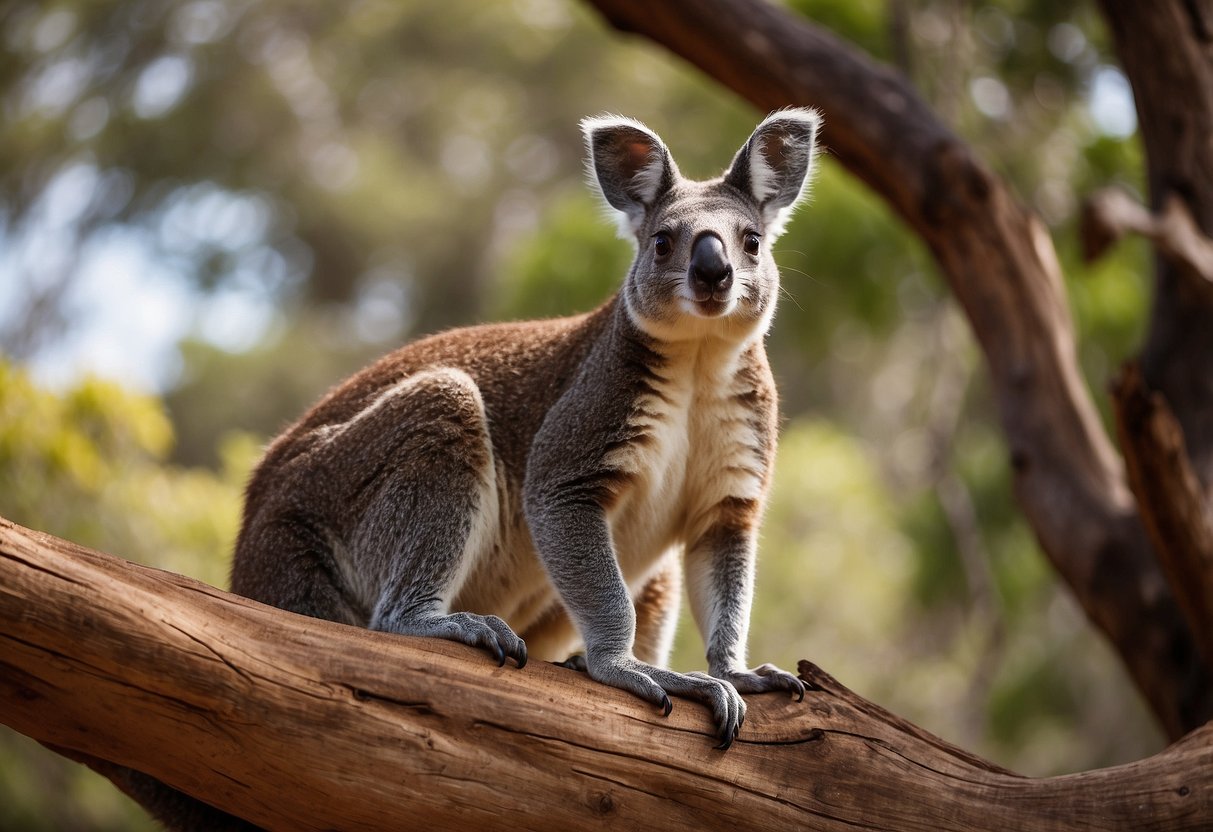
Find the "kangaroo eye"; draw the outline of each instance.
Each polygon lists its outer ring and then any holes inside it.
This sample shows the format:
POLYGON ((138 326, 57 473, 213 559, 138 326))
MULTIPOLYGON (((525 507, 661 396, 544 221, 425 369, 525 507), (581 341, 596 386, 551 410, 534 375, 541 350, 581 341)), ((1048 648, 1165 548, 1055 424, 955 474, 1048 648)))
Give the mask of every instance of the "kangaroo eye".
POLYGON ((744 252, 749 255, 753 256, 758 255, 761 243, 761 238, 755 233, 751 232, 746 234, 743 241, 744 252))
POLYGON ((654 251, 657 257, 666 257, 672 251, 672 239, 668 233, 660 232, 654 236, 654 251))

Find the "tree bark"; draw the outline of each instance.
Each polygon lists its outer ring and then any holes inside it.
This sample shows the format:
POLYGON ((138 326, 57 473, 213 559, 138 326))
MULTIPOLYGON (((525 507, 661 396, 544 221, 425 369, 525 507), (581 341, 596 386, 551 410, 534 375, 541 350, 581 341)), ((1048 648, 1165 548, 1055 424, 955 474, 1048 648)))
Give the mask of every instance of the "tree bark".
POLYGON ((1148 389, 1140 368, 1134 362, 1126 366, 1113 389, 1118 431, 1128 464, 1130 481, 1159 556, 1160 562, 1207 664, 1213 665, 1213 517, 1203 490, 1193 470, 1180 425, 1161 393, 1148 389))
POLYGON ((1078 598, 1090 620, 1107 635, 1167 733, 1174 738, 1213 717, 1213 670, 1202 659, 1160 568, 1126 481, 1124 468, 1098 418, 1077 364, 1074 331, 1057 258, 1045 225, 935 116, 905 78, 787 10, 761 0, 592 0, 614 26, 646 36, 684 58, 764 111, 788 105, 817 106, 825 112, 823 139, 831 155, 885 199, 930 247, 966 315, 987 362, 1010 454, 1016 497, 1044 552, 1078 598))
MULTIPOLYGON (((1181 216, 1191 215, 1207 247, 1213 228, 1213 62, 1213 4, 1206 0, 1156 0, 1147 4, 1128 0, 1101 0, 1100 7, 1110 29, 1121 66, 1134 90, 1139 130, 1145 147, 1150 206, 1155 215, 1175 214, 1169 203, 1182 205, 1181 216)), ((1140 366, 1146 384, 1165 398, 1181 427, 1193 470, 1207 492, 1213 485, 1213 341, 1213 282, 1163 248, 1156 259, 1153 306, 1140 366)))
POLYGON ((1202 728, 1154 757, 1132 764, 1076 775, 1039 779, 1021 778, 948 744, 856 695, 807 661, 799 669, 811 689, 803 703, 778 695, 748 697, 750 712, 740 738, 727 753, 716 752, 706 709, 681 700, 667 719, 634 698, 552 664, 497 668, 483 653, 452 643, 386 635, 288 614, 170 573, 149 569, 0 520, 0 716, 5 724, 67 753, 130 766, 270 830, 679 828, 960 830, 995 829, 1199 830, 1213 817, 1213 725, 1202 728))

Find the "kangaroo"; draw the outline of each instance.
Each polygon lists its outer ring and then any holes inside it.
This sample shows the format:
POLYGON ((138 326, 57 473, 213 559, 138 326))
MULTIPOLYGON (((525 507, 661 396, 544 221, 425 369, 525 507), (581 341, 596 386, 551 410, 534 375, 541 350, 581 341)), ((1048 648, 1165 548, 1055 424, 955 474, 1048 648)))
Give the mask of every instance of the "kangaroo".
MULTIPOLYGON (((395 633, 445 638, 485 649, 499 662, 565 658, 596 680, 631 692, 670 713, 670 693, 702 701, 712 710, 722 750, 736 739, 747 709, 740 694, 783 690, 803 699, 805 687, 796 677, 767 663, 748 670, 746 652, 758 529, 771 477, 777 438, 777 399, 763 344, 776 307, 779 277, 770 247, 805 194, 814 162, 819 117, 814 110, 786 109, 763 119, 720 178, 702 182, 683 179, 661 139, 637 120, 608 116, 583 120, 590 178, 638 251, 620 290, 595 311, 567 318, 455 329, 403 346, 336 387, 269 446, 250 480, 231 573, 233 592, 297 613, 395 633), (707 673, 666 670, 684 573, 695 619, 706 646, 707 673)), ((104 764, 110 777, 171 828, 182 830, 256 830, 253 826, 129 769, 104 764)))
POLYGON ((585 655, 572 661, 599 682, 629 691, 670 713, 670 693, 708 705, 725 749, 739 733, 747 706, 739 694, 786 690, 803 699, 804 685, 793 675, 769 664, 747 669, 746 648, 758 530, 776 449, 777 399, 763 344, 776 307, 779 277, 770 246, 807 190, 820 120, 815 111, 788 108, 762 120, 721 178, 700 182, 683 178, 660 137, 636 120, 606 115, 582 121, 591 179, 638 249, 621 289, 595 311, 566 318, 455 329, 403 346, 339 385, 270 445, 250 481, 232 572, 232 591, 294 612, 388 632, 448 639, 484 648, 502 665, 508 657, 522 667, 530 655, 554 661, 583 646, 585 655), (664 668, 670 650, 683 575, 706 650, 707 672, 677 673, 664 668))

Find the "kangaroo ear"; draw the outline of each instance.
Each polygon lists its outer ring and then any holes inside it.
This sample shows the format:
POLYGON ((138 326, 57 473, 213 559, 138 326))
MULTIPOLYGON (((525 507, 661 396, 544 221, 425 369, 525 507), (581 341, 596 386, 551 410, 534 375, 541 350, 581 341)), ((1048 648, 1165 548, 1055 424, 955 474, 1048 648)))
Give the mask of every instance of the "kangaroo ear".
POLYGON ((816 151, 816 136, 822 119, 816 110, 793 108, 774 112, 760 123, 746 143, 738 152, 724 178, 726 182, 753 196, 762 212, 768 236, 781 235, 797 205, 807 193, 816 151))
POLYGON ((590 178, 609 206, 623 213, 620 230, 635 234, 642 223, 646 212, 676 181, 678 171, 666 147, 658 136, 638 121, 616 116, 601 116, 582 120, 581 125, 587 147, 590 178))

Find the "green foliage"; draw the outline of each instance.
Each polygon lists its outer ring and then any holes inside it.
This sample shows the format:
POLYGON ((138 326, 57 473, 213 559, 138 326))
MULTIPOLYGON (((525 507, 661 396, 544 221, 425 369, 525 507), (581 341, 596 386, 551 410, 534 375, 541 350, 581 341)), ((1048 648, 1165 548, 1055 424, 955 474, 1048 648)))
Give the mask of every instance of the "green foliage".
POLYGON ((1100 382, 1110 378, 1124 361, 1129 358, 1144 336, 1147 310, 1150 302, 1150 256, 1148 244, 1139 239, 1129 239, 1120 244, 1094 264, 1080 265, 1073 245, 1063 246, 1063 257, 1070 261, 1067 285, 1078 332, 1081 358, 1086 375, 1096 389, 1095 400, 1106 403, 1107 395, 1101 395, 1100 382))
POLYGON ((796 413, 821 401, 822 361, 833 351, 847 348, 840 340, 864 336, 883 341, 896 327, 904 314, 912 314, 941 295, 944 287, 930 279, 935 271, 922 246, 875 196, 825 156, 820 160, 810 202, 799 210, 784 237, 775 242, 773 251, 781 269, 782 300, 769 346, 781 384, 785 409, 796 413))
POLYGON ((534 234, 515 245, 505 264, 501 281, 496 286, 496 298, 491 303, 494 318, 511 319, 560 316, 588 310, 602 303, 619 285, 631 262, 635 246, 604 234, 604 212, 584 188, 557 198, 545 212, 534 234))
POLYGON ((882 59, 887 59, 891 44, 889 35, 888 4, 885 0, 794 0, 789 6, 841 38, 851 42, 870 54, 882 59))
MULTIPOLYGON (((0 65, 0 97, 8 113, 0 142, 0 237, 16 249, 35 244, 30 234, 49 206, 41 199, 76 175, 72 209, 63 211, 57 231, 68 251, 118 226, 139 225, 181 278, 206 291, 226 290, 289 301, 350 306, 384 277, 411 283, 409 317, 423 332, 466 321, 478 313, 478 295, 494 278, 496 262, 482 251, 496 235, 511 234, 534 208, 579 175, 578 119, 598 111, 625 111, 658 124, 664 111, 682 114, 666 137, 686 146, 681 154, 692 171, 702 158, 719 165, 722 118, 746 123, 741 105, 635 44, 621 47, 583 7, 550 0, 486 4, 473 0, 370 0, 349 6, 199 1, 175 4, 17 0, 0 11, 11 53, 0 65)), ((61 278, 59 260, 21 262, 18 299, 33 311, 40 286, 61 278)), ((0 315, 0 338, 27 350, 65 325, 66 311, 49 304, 59 315, 44 321, 40 338, 23 337, 24 319, 0 315)))
MULTIPOLYGON (((160 403, 152 397, 132 394, 111 383, 88 379, 59 394, 40 388, 23 371, 0 358, 0 516, 95 548, 222 586, 226 584, 227 565, 238 522, 241 487, 260 448, 248 434, 231 433, 223 442, 220 470, 184 469, 164 464, 172 441, 172 428, 160 403)), ((84 769, 51 754, 36 743, 3 730, 0 739, 0 828, 28 830, 97 829, 152 829, 141 810, 84 769)))
POLYGON ((0 828, 23 832, 61 832, 65 830, 92 830, 96 832, 155 832, 161 828, 144 811, 105 780, 84 767, 67 761, 30 739, 7 729, 0 729, 0 828))
POLYGON ((925 490, 905 500, 899 522, 912 543, 917 556, 914 560, 914 572, 910 587, 910 596, 921 608, 928 609, 963 600, 966 589, 964 569, 957 551, 954 533, 936 494, 925 490))
POLYGON ((864 667, 871 659, 871 646, 879 642, 877 656, 889 649, 888 637, 907 613, 904 587, 912 578, 913 561, 910 540, 897 523, 897 508, 864 444, 838 425, 808 418, 788 425, 782 435, 774 488, 763 533, 756 594, 762 600, 752 620, 751 655, 792 666, 801 657, 811 657, 843 680, 871 677, 864 667), (787 638, 792 632, 800 635, 795 643, 787 638))
POLYGON ((16 522, 151 565, 184 573, 221 586, 225 581, 226 563, 238 523, 241 486, 259 449, 248 435, 231 433, 224 441, 220 472, 165 466, 173 431, 158 400, 125 391, 113 383, 88 379, 59 395, 38 387, 19 368, 0 362, 0 514, 16 522))
POLYGON ((290 327, 276 328, 268 337, 247 351, 234 353, 200 340, 187 340, 180 345, 184 366, 180 382, 163 397, 178 439, 171 455, 174 462, 186 465, 203 465, 221 470, 225 436, 235 431, 266 438, 278 434, 290 421, 300 416, 333 383, 357 370, 382 351, 382 346, 373 346, 347 332, 353 322, 334 328, 326 315, 312 311, 296 315, 290 327))

